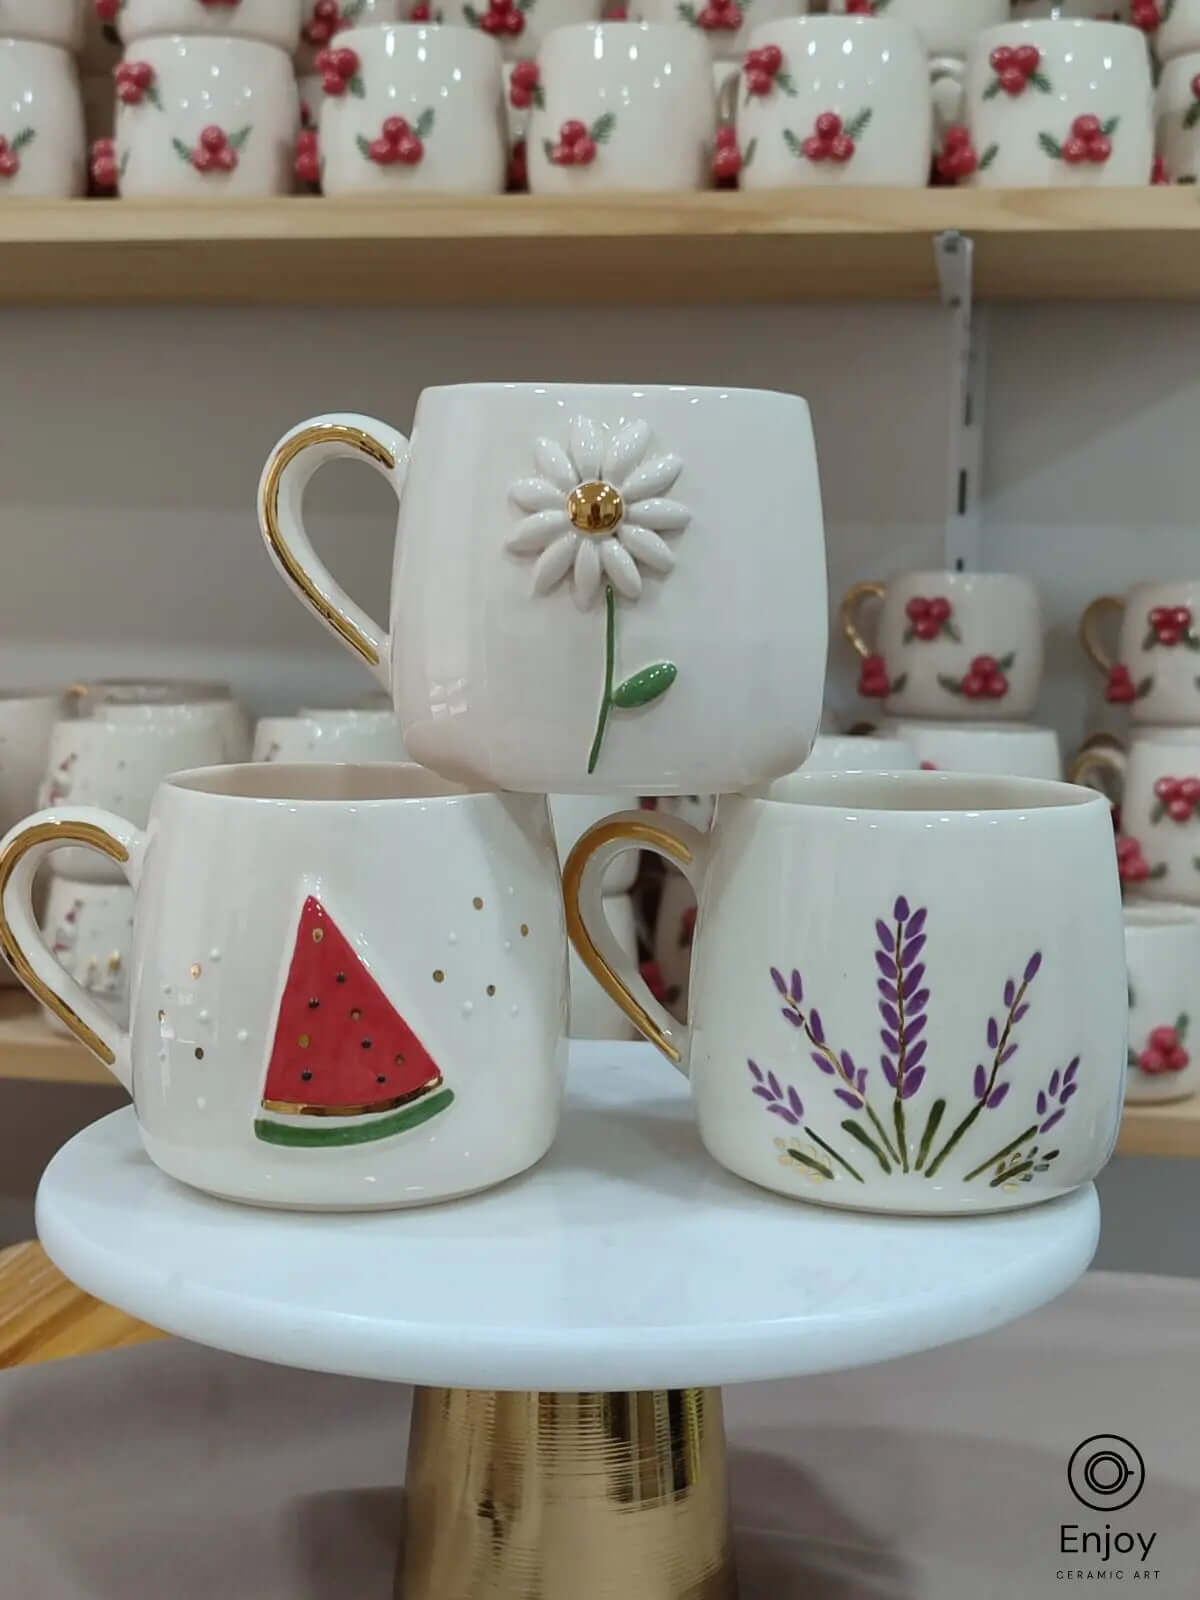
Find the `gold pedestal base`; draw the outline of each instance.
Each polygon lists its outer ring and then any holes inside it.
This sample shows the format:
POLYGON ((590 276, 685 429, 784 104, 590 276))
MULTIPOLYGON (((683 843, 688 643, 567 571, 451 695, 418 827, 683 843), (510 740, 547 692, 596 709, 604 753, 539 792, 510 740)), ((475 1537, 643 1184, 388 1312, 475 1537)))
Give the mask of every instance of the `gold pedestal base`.
POLYGON ((721 1392, 709 1389, 616 1393, 562 1393, 417 1389, 407 1467, 407 1531, 396 1587, 396 1600, 737 1600, 730 1545, 721 1392))

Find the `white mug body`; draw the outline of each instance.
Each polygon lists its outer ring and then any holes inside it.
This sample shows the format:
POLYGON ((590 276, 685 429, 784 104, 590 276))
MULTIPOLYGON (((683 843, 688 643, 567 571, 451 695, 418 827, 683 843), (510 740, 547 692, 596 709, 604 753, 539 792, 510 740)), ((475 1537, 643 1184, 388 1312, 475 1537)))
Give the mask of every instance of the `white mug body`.
POLYGON ((803 399, 764 391, 680 387, 512 383, 427 388, 418 400, 412 444, 380 422, 348 416, 320 418, 285 435, 265 468, 259 494, 260 525, 279 570, 315 612, 391 692, 411 759, 458 780, 539 793, 691 794, 733 791, 795 769, 805 759, 819 718, 827 640, 823 523, 810 418, 803 399), (387 634, 343 592, 311 548, 299 511, 303 486, 325 459, 365 456, 392 482, 401 502, 387 634))
POLYGON ((65 48, 29 39, 0 37, 0 198, 70 198, 84 194, 86 184, 86 138, 82 96, 75 61, 65 48))
POLYGON ((53 726, 66 716, 66 698, 60 690, 34 691, 0 690, 0 828, 6 831, 37 806, 39 789, 47 768, 53 726))
POLYGON ((1079 781, 1100 783, 1110 774, 1116 777, 1120 801, 1120 831, 1118 853, 1123 881, 1130 890, 1149 899, 1200 905, 1200 734, 1193 730, 1166 728, 1146 731, 1132 742, 1126 754, 1117 750, 1085 749, 1074 764, 1073 774, 1079 781))
POLYGON ((355 764, 396 763, 408 760, 398 725, 390 708, 383 709, 307 710, 294 716, 261 718, 256 725, 251 758, 255 762, 294 764, 347 762, 355 764))
POLYGON ((917 770, 920 764, 915 748, 903 735, 817 735, 807 761, 795 772, 749 791, 761 798, 787 801, 798 789, 803 793, 803 785, 796 782, 804 775, 818 772, 876 772, 917 770))
POLYGON ((181 1181, 233 1200, 284 1207, 374 1209, 449 1198, 500 1182, 539 1160, 556 1132, 566 1054, 567 966, 557 859, 544 797, 462 793, 414 767, 241 767, 177 774, 160 789, 145 833, 109 813, 72 808, 38 815, 6 839, 5 935, 113 1055, 113 1070, 131 1088, 143 1143, 152 1161, 181 1181), (136 896, 130 1034, 118 1034, 85 992, 69 986, 31 927, 24 897, 48 846, 21 836, 53 819, 63 828, 91 827, 121 853, 136 896))
POLYGON ((1161 72, 1156 93, 1156 131, 1157 149, 1163 160, 1168 178, 1173 182, 1185 181, 1195 183, 1200 180, 1200 44, 1196 49, 1168 60, 1161 72))
MULTIPOLYGON (((320 81, 317 58, 323 51, 339 48, 347 31, 385 23, 396 23, 409 20, 409 14, 415 5, 415 0, 334 0, 334 14, 330 15, 330 0, 303 0, 299 47, 294 54, 298 79, 315 73, 320 81)), ((433 15, 441 6, 429 6, 427 20, 439 20, 433 15)))
POLYGON ((1050 19, 1006 24, 980 33, 971 44, 967 67, 966 116, 977 164, 967 183, 982 187, 1143 187, 1149 182, 1153 160, 1153 93, 1149 58, 1142 35, 1134 28, 1110 22, 1050 19))
POLYGON ((504 187, 507 159, 501 56, 496 42, 484 34, 460 27, 420 26, 405 23, 352 30, 338 36, 337 55, 353 54, 356 64, 346 92, 333 94, 326 85, 321 104, 319 137, 323 192, 328 195, 393 192, 499 193, 504 187))
POLYGON ((1022 719, 1034 711, 1040 691, 1043 661, 1042 619, 1037 589, 1028 579, 1016 575, 931 571, 900 574, 883 585, 865 584, 849 590, 842 611, 843 634, 863 659, 858 692, 869 698, 882 699, 888 716, 986 721, 1022 719), (868 597, 882 600, 873 634, 859 630, 856 619, 859 605, 868 597))
POLYGON ((568 26, 601 21, 602 0, 443 0, 437 8, 444 23, 478 31, 494 40, 508 63, 536 58, 542 44, 551 32, 568 26))
POLYGON ((1131 19, 1132 0, 1106 0, 1102 5, 1096 0, 1011 0, 1012 20, 1019 21, 1042 19, 1068 20, 1073 19, 1086 19, 1128 23, 1131 19))
MULTIPOLYGON (((73 979, 100 1004, 119 1028, 128 1027, 130 974, 133 940, 134 894, 125 881, 98 883, 68 878, 55 872, 49 875, 44 906, 39 915, 42 937, 54 957, 73 979)), ((44 1009, 45 1020, 56 1032, 69 1032, 53 1010, 44 1009)))
MULTIPOLYGON (((548 797, 560 860, 564 862, 581 836, 593 826, 611 814, 622 809, 626 802, 626 796, 610 794, 555 794, 548 797)), ((637 851, 630 851, 613 863, 605 877, 604 893, 611 896, 628 894, 634 887, 637 877, 639 860, 637 851)))
POLYGON ((963 724, 897 718, 886 719, 883 726, 914 749, 923 769, 1060 781, 1064 773, 1059 736, 1054 728, 1019 723, 963 724))
POLYGON ((208 0, 120 0, 116 24, 126 46, 146 38, 173 34, 210 36, 217 35, 257 41, 272 45, 291 55, 299 44, 303 0, 238 0, 233 4, 213 4, 208 0))
POLYGON ((702 37, 682 23, 646 24, 620 22, 578 25, 556 31, 545 40, 538 53, 541 99, 532 109, 527 139, 528 184, 533 193, 586 193, 618 190, 663 192, 695 190, 709 187, 716 126, 711 59, 702 37))
POLYGON ((124 197, 171 196, 205 198, 282 195, 292 192, 295 141, 299 126, 299 99, 290 57, 274 45, 251 38, 179 34, 137 38, 127 49, 121 65, 115 131, 119 192, 124 197))
POLYGON ((77 54, 82 50, 84 41, 84 0, 0 0, 0 37, 34 40, 56 46, 77 54))
MULTIPOLYGON (((928 55, 932 57, 947 56, 964 58, 975 34, 986 28, 1008 20, 1010 13, 1010 0, 885 0, 885 4, 876 8, 876 14, 885 14, 888 19, 908 24, 916 30, 928 55)), ((831 0, 830 12, 843 14, 850 10, 846 0, 831 0)), ((861 6, 855 5, 852 10, 861 13, 861 6)))
POLYGON ((1154 51, 1160 63, 1166 64, 1181 56, 1200 51, 1200 0, 1159 0, 1159 12, 1162 19, 1152 35, 1154 51))
POLYGON ((1200 1020, 1200 921, 1184 907, 1125 906, 1125 930, 1129 993, 1129 1037, 1126 1100, 1130 1103, 1154 1103, 1188 1098, 1200 1089, 1200 1055, 1196 1055, 1196 1027, 1200 1020))
POLYGON ((743 165, 738 179, 742 188, 757 189, 818 185, 923 187, 928 183, 932 146, 932 107, 928 64, 920 40, 912 27, 880 17, 803 15, 755 25, 738 92, 737 130, 743 165), (755 52, 770 52, 769 67, 756 65, 755 52))

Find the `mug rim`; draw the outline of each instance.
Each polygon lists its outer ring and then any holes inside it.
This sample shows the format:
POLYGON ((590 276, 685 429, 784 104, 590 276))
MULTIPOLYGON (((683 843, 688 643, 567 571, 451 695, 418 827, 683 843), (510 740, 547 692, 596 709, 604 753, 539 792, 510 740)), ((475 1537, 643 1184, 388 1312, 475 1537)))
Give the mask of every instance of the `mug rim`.
POLYGON ((65 703, 68 692, 64 687, 35 687, 27 689, 19 688, 0 688, 0 708, 17 703, 33 704, 48 701, 65 703))
POLYGON ((983 50, 985 40, 1013 31, 1042 30, 1048 28, 1056 30, 1068 29, 1077 30, 1084 28, 1091 30, 1102 29, 1124 35, 1140 33, 1130 24, 1089 17, 1029 17, 992 24, 980 30, 975 36, 974 48, 978 51, 983 50))
MULTIPOLYGON (((338 41, 363 40, 371 36, 380 37, 395 34, 419 44, 432 36, 447 37, 454 46, 462 44, 464 35, 477 42, 463 46, 468 50, 482 47, 482 53, 500 55, 499 41, 485 32, 463 25, 433 22, 427 23, 414 23, 396 20, 371 22, 339 31, 334 37, 338 41)), ((332 48, 340 48, 339 43, 332 48)))
POLYGON ((993 722, 966 722, 956 723, 946 720, 924 719, 899 717, 893 722, 894 737, 904 740, 906 730, 913 730, 920 735, 926 734, 977 737, 981 735, 1020 738, 1037 738, 1040 742, 1051 741, 1058 747, 1058 731, 1047 725, 997 721, 993 722))
POLYGON ((150 44, 182 44, 192 48, 200 47, 218 50, 226 54, 243 49, 256 53, 267 52, 272 58, 282 55, 290 67, 293 60, 287 49, 269 40, 250 35, 210 32, 182 32, 178 28, 165 32, 149 32, 123 45, 122 60, 133 50, 140 50, 150 44))
POLYGON ((1036 586, 1026 575, 999 571, 958 571, 951 569, 906 569, 880 581, 890 588, 906 581, 911 581, 966 584, 983 582, 992 583, 1003 580, 1036 591, 1036 586))
POLYGON ((1200 907, 1196 908, 1195 915, 1189 914, 1188 908, 1165 901, 1160 906, 1126 903, 1123 908, 1123 919, 1126 932, 1134 931, 1144 933, 1160 931, 1171 932, 1184 929, 1200 940, 1200 907))
POLYGON ((472 789, 455 783, 413 762, 345 763, 271 763, 250 761, 193 768, 170 774, 160 783, 160 790, 228 805, 255 807, 285 807, 290 811, 338 806, 359 810, 401 805, 425 806, 432 802, 458 802, 499 794, 500 790, 472 789))
POLYGON ((1107 817, 1111 810, 1109 800, 1094 789, 1055 780, 949 771, 901 771, 853 773, 796 772, 793 776, 796 793, 778 799, 752 798, 755 805, 804 811, 810 815, 828 814, 886 816, 889 820, 914 819, 924 827, 932 815, 941 821, 977 819, 990 822, 1037 813, 1060 814, 1099 807, 1107 817), (971 800, 954 798, 970 791, 971 800), (886 803, 894 795, 901 803, 886 803), (910 796, 920 803, 903 803, 910 796), (806 789, 813 791, 811 797, 801 794, 806 789))
MULTIPOLYGON (((808 401, 804 396, 788 391, 737 386, 648 383, 592 383, 487 380, 483 381, 428 385, 420 391, 414 410, 418 409, 425 396, 464 393, 531 393, 552 398, 577 395, 584 391, 590 395, 619 398, 626 402, 643 396, 679 395, 685 397, 749 397, 781 400, 809 411, 808 401)), ((581 23, 552 31, 556 34, 583 28, 595 28, 601 24, 581 23)), ((690 37, 694 31, 683 23, 655 24, 659 27, 681 28, 690 37)), ((643 26, 639 24, 603 24, 607 26, 643 26)))

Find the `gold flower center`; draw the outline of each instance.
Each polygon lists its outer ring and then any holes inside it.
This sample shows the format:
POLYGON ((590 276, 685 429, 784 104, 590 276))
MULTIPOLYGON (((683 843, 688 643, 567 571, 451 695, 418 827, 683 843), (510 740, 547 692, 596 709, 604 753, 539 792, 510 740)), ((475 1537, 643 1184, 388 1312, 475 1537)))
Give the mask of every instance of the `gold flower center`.
POLYGON ((600 481, 590 481, 577 486, 568 497, 567 510, 571 523, 579 532, 595 537, 606 537, 618 525, 624 514, 624 504, 621 494, 613 485, 600 481))

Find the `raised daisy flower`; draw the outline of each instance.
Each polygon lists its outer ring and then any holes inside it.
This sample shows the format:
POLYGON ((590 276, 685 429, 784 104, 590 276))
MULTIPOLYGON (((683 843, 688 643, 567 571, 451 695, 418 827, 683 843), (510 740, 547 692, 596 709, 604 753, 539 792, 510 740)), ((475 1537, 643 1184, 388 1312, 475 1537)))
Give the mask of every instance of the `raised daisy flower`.
POLYGON ((643 589, 641 566, 663 577, 672 570, 676 557, 663 535, 680 533, 692 517, 684 503, 667 497, 683 470, 681 458, 669 453, 646 459, 651 429, 644 420, 632 420, 612 432, 582 415, 573 420, 568 448, 546 437, 535 440, 533 453, 538 475, 519 479, 510 486, 510 500, 525 514, 506 540, 506 549, 518 555, 537 555, 533 573, 534 594, 547 594, 572 572, 575 605, 588 611, 603 585, 606 615, 603 690, 587 767, 589 775, 596 770, 611 710, 645 707, 664 695, 679 673, 673 661, 656 661, 616 683, 616 593, 630 601, 638 601, 643 589))
POLYGON ((648 423, 634 419, 612 433, 585 416, 574 419, 568 449, 545 437, 534 442, 534 459, 539 475, 519 479, 510 486, 510 499, 526 514, 506 540, 506 548, 519 555, 537 554, 533 575, 534 593, 547 594, 572 570, 575 604, 584 611, 592 605, 605 578, 625 599, 638 600, 643 586, 639 564, 661 576, 671 572, 676 557, 662 535, 681 532, 690 522, 690 511, 680 501, 664 498, 684 469, 679 457, 666 453, 644 461, 650 436, 648 423))

